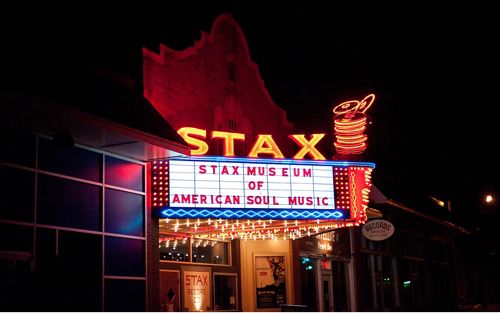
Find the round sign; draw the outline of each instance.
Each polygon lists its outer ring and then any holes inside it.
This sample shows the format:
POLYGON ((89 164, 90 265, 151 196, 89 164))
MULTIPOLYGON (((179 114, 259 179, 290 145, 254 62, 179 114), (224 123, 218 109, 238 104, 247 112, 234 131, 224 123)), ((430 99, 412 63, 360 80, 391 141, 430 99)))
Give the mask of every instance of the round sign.
POLYGON ((368 222, 363 226, 362 230, 362 234, 368 239, 375 241, 379 241, 384 240, 390 237, 394 232, 394 225, 390 222, 382 219, 373 220, 368 222))

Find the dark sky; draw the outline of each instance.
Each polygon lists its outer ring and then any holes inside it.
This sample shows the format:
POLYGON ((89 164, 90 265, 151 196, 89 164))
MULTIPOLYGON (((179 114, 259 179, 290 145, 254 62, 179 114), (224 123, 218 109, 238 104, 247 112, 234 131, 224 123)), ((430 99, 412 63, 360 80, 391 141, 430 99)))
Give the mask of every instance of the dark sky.
POLYGON ((182 1, 182 6, 171 0, 159 4, 145 3, 108 7, 72 4, 67 7, 34 7, 27 13, 23 7, 12 12, 4 11, 11 18, 2 20, 3 48, 28 58, 55 60, 59 57, 109 67, 131 77, 140 73, 140 48, 145 45, 154 48, 161 42, 177 49, 187 48, 200 38, 201 31, 209 31, 216 16, 221 13, 230 13, 240 25, 247 39, 253 61, 258 64, 263 79, 274 101, 288 112, 289 120, 306 133, 319 132, 332 133, 332 107, 346 100, 361 99, 371 92, 378 96, 369 113, 373 122, 369 130, 369 146, 366 158, 375 161, 379 169, 408 184, 435 195, 450 199, 465 211, 479 201, 481 193, 500 191, 498 162, 500 158, 497 115, 497 95, 499 68, 498 27, 493 4, 474 1, 437 4, 433 1, 417 1, 393 3, 346 1, 182 1))

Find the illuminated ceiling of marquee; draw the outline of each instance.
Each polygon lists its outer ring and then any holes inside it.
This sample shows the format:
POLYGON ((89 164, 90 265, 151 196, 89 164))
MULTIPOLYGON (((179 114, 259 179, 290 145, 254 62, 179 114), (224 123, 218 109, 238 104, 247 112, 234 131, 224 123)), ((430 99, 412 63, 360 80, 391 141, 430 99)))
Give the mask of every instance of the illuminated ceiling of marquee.
POLYGON ((162 235, 169 237, 207 239, 229 240, 233 239, 252 240, 294 240, 344 227, 359 226, 358 222, 335 220, 249 220, 236 219, 159 219, 160 239, 160 244, 162 240, 162 235))

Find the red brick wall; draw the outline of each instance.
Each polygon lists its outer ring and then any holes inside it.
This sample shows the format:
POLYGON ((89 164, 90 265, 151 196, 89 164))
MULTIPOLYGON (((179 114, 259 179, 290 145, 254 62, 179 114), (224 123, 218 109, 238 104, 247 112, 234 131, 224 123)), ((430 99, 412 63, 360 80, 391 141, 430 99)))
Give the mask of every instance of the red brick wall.
MULTIPOLYGON (((263 82, 256 64, 251 60, 246 40, 238 24, 229 15, 221 15, 215 19, 210 35, 203 32, 200 40, 191 47, 181 51, 175 51, 161 44, 159 54, 143 48, 144 96, 150 101, 164 118, 176 129, 187 126, 207 129, 209 139, 211 130, 231 131, 245 133, 246 137, 246 146, 236 140, 236 154, 244 157, 252 145, 257 134, 272 134, 285 156, 291 158, 296 149, 294 143, 286 137, 293 132, 293 126, 286 118, 286 112, 274 103, 263 82), (236 128, 232 121, 236 122, 236 128)), ((217 155, 221 153, 217 144, 210 144, 209 155, 217 155)))

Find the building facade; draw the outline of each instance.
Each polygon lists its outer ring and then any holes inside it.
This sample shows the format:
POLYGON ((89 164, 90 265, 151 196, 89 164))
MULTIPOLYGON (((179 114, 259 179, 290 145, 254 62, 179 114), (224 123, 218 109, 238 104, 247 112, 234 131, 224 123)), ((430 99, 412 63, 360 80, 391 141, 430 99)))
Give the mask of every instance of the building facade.
MULTIPOLYGON (((257 134, 271 134, 280 147, 286 152, 290 152, 294 147, 288 136, 292 133, 293 125, 286 119, 286 112, 275 104, 268 92, 260 75, 257 65, 251 60, 247 42, 240 27, 233 18, 227 15, 221 15, 214 21, 210 34, 203 32, 199 41, 195 42, 194 46, 181 51, 174 51, 161 43, 158 53, 144 48, 143 56, 144 95, 175 130, 186 126, 209 130, 245 133, 246 140, 235 145, 236 155, 245 156, 257 134)), ((222 155, 220 140, 213 140, 210 145, 209 155, 222 155)))
POLYGON ((460 243, 469 238, 470 232, 462 227, 429 213, 424 213, 426 209, 437 210, 446 210, 429 200, 425 206, 404 204, 398 201, 408 201, 408 199, 396 200, 386 198, 383 202, 375 202, 381 199, 372 199, 374 207, 378 208, 383 214, 382 221, 389 221, 392 225, 394 233, 388 238, 384 240, 370 240, 362 234, 363 227, 353 230, 354 258, 356 265, 357 303, 360 311, 402 310, 407 311, 413 310, 436 311, 448 310, 453 311, 458 309, 459 299, 466 297, 467 293, 463 288, 466 281, 464 277, 467 269, 462 263, 464 250, 460 243))
MULTIPOLYGON (((285 238, 269 240, 217 238, 197 238, 181 231, 200 222, 196 219, 172 219, 161 217, 153 210, 152 173, 162 169, 164 160, 180 156, 189 156, 190 150, 175 131, 181 128, 192 127, 206 131, 199 137, 208 143, 208 155, 220 155, 225 151, 221 139, 210 135, 214 131, 243 133, 246 140, 235 140, 235 156, 246 156, 258 134, 270 134, 288 159, 296 152, 297 146, 288 136, 293 133, 293 125, 287 120, 285 111, 275 104, 266 89, 255 63, 251 61, 246 40, 240 27, 230 16, 221 15, 214 22, 210 34, 202 33, 201 40, 187 50, 175 51, 162 44, 158 51, 142 50, 144 98, 121 76, 99 71, 92 72, 91 84, 98 86, 86 94, 74 93, 73 97, 46 97, 42 94, 3 93, 2 136, 4 149, 0 157, 0 176, 9 183, 0 189, 4 201, 0 205, 0 258, 2 281, 0 293, 0 306, 9 310, 162 311, 270 311, 291 310, 328 311, 449 309, 456 297, 452 286, 441 286, 434 282, 452 282, 456 272, 452 262, 454 237, 441 229, 450 226, 426 217, 415 224, 413 215, 422 216, 392 202, 372 200, 379 210, 367 210, 368 218, 388 218, 397 228, 395 235, 382 242, 369 241, 361 235, 361 227, 347 227, 292 240, 285 238), (72 102, 81 97, 88 103, 79 107, 72 102), (431 300, 438 293, 443 304, 431 300), (429 234, 421 229, 434 229, 429 234), (25 301, 27 293, 33 301, 25 301)), ((226 220, 213 220, 221 229, 231 227, 226 220)), ((245 221, 249 227, 274 221, 245 221)))
MULTIPOLYGON (((235 141, 235 156, 246 156, 258 134, 270 134, 284 154, 291 154, 294 144, 287 136, 292 133, 293 126, 286 118, 286 113, 273 102, 260 76, 257 65, 251 60, 246 40, 238 24, 229 15, 221 15, 214 22, 210 34, 202 33, 201 39, 194 46, 182 51, 175 51, 164 45, 160 45, 159 53, 144 48, 144 95, 174 128, 193 127, 206 130, 206 141, 209 146, 208 155, 223 155, 222 140, 210 138, 210 131, 220 131, 244 133, 245 141, 235 141)), ((171 300, 165 296, 171 289, 177 294, 183 292, 184 275, 188 272, 208 273, 213 281, 213 288, 208 288, 208 293, 214 296, 208 300, 210 309, 254 311, 279 306, 266 303, 269 299, 257 296, 255 269, 255 262, 262 262, 267 257, 281 258, 286 289, 280 291, 282 303, 293 303, 293 295, 291 287, 293 262, 290 241, 208 241, 177 238, 167 231, 167 225, 164 220, 159 220, 160 254, 151 261, 160 259, 159 267, 161 286, 159 290, 163 306, 171 300), (180 249, 185 258, 174 258, 177 262, 168 261, 169 256, 176 255, 180 249)), ((183 297, 177 297, 173 299, 174 310, 185 309, 185 293, 183 297)))
POLYGON ((151 253, 150 241, 151 215, 147 207, 147 162, 150 158, 171 156, 188 151, 183 145, 85 113, 47 99, 14 94, 2 94, 2 101, 6 114, 2 116, 2 136, 4 148, 0 162, 1 176, 7 183, 1 192, 4 199, 0 208, 0 228, 3 236, 0 242, 0 252, 2 283, 0 300, 4 309, 34 311, 38 310, 141 311, 146 309, 149 285, 147 254, 151 253), (123 293, 135 295, 123 298, 123 293))

